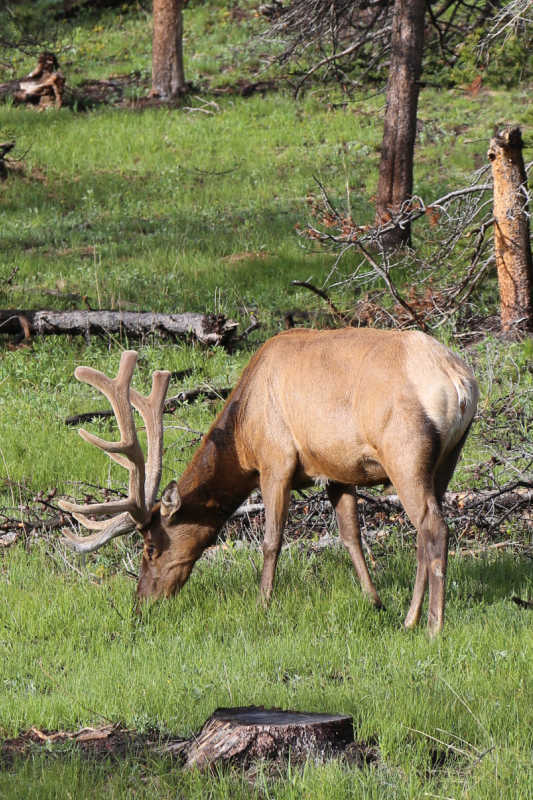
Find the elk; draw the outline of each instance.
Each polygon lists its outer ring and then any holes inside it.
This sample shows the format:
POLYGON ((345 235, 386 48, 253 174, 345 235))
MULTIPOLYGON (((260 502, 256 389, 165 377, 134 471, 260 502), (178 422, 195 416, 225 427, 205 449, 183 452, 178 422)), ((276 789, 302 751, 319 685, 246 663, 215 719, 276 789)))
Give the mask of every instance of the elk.
POLYGON ((266 605, 271 596, 291 490, 323 481, 336 514, 341 539, 348 550, 364 593, 377 608, 382 604, 365 562, 358 520, 356 488, 392 483, 417 533, 417 568, 412 600, 404 624, 408 629, 418 624, 426 588, 429 583, 428 629, 432 636, 443 628, 448 532, 440 507, 474 416, 479 395, 476 380, 467 365, 443 345, 421 332, 349 328, 325 331, 293 328, 270 339, 255 353, 178 483, 172 480, 155 503, 162 470, 163 430, 162 413, 170 372, 154 371, 151 393, 147 398, 130 387, 137 352, 124 351, 116 379, 86 366, 76 368, 75 377, 99 389, 110 401, 118 423, 121 441, 111 443, 81 429, 80 435, 130 471, 128 499, 98 504, 77 505, 63 500, 59 505, 95 533, 79 537, 65 529, 66 542, 79 552, 92 552, 113 538, 137 528, 145 540, 137 589, 138 599, 171 596, 185 584, 197 559, 215 540, 224 523, 256 487, 260 487, 265 508, 264 558, 259 594, 266 605), (147 431, 146 466, 134 424, 133 407, 142 415, 147 431))

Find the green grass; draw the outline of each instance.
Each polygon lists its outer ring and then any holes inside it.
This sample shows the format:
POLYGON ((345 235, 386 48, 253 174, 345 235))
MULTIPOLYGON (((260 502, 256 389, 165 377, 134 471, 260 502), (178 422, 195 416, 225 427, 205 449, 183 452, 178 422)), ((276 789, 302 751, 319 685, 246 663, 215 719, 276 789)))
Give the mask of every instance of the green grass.
MULTIPOLYGON (((139 618, 131 616, 133 583, 125 577, 124 557, 138 558, 131 544, 118 542, 83 561, 67 556, 79 572, 67 567, 51 536, 0 552, 0 734, 7 738, 31 727, 71 729, 109 719, 139 730, 191 736, 217 706, 255 704, 352 713, 358 739, 378 737, 381 761, 361 771, 342 762, 260 769, 253 783, 236 769, 205 776, 184 773, 166 758, 132 753, 119 760, 90 761, 70 747, 39 754, 0 771, 0 797, 228 797, 307 798, 532 797, 532 616, 510 602, 510 596, 533 594, 530 560, 508 556, 451 559, 445 634, 431 643, 423 630, 408 634, 401 629, 414 578, 413 543, 390 545, 379 555, 377 581, 387 610, 377 615, 364 603, 346 553, 341 549, 316 555, 291 547, 282 554, 273 606, 266 614, 256 603, 259 555, 226 550, 224 558, 199 563, 183 593, 139 618), (448 755, 441 767, 432 766, 432 749, 448 755)), ((344 203, 348 181, 353 213, 360 222, 372 219, 384 97, 343 96, 319 83, 296 102, 286 90, 250 98, 216 96, 212 115, 180 109, 138 112, 107 108, 79 114, 66 109, 39 114, 8 106, 0 107, 0 132, 16 138, 23 169, 11 173, 1 190, 0 306, 6 308, 68 308, 73 303, 60 293, 85 295, 92 307, 226 313, 245 328, 253 311, 263 325, 236 353, 156 340, 37 338, 29 348, 0 350, 0 512, 24 519, 26 503, 41 489, 82 497, 85 483, 124 488, 125 474, 63 424, 68 415, 106 406, 96 391, 72 378, 80 362, 113 374, 123 348, 134 347, 141 353, 134 384, 146 392, 154 368, 193 371, 169 392, 204 383, 230 387, 258 344, 283 326, 284 311, 323 309, 322 300, 289 284, 293 278, 323 284, 335 257, 304 245, 294 228, 308 219, 308 195, 317 193, 316 175, 338 205, 344 203)), ((463 185, 482 163, 494 124, 520 118, 531 160, 529 86, 468 96, 459 89, 422 91, 414 189, 427 200, 463 185)), ((502 445, 531 441, 532 397, 531 342, 510 344, 488 337, 463 352, 481 381, 480 413, 454 480, 453 488, 483 484, 491 456, 485 434, 502 429, 502 445)), ((65 26, 62 63, 69 82, 137 70, 147 80, 150 66, 150 31, 145 13, 135 9, 112 14, 85 14, 65 26)), ((256 25, 253 13, 235 25, 226 3, 192 4, 186 12, 186 68, 201 94, 187 98, 191 108, 213 98, 208 89, 252 75, 254 55, 237 49, 256 25)), ((166 418, 163 484, 182 472, 194 449, 195 431, 205 431, 220 405, 197 401, 166 418)), ((497 313, 496 276, 490 274, 474 300, 480 314, 497 313)), ((339 286, 330 293, 339 307, 350 308, 369 287, 339 286)), ((510 516, 506 534, 528 544, 531 535, 510 516)), ((451 323, 436 335, 460 351, 451 323)), ((506 463, 493 467, 501 483, 513 478, 514 471, 506 463)), ((111 439, 114 426, 103 421, 90 427, 111 439)), ((339 280, 355 267, 349 255, 338 268, 339 280)), ((446 274, 449 264, 434 263, 435 280, 446 274)), ((22 60, 14 64, 16 75, 32 64, 22 60)), ((527 452, 514 465, 526 470, 527 452)))
MULTIPOLYGON (((96 584, 56 565, 44 548, 12 553, 0 587, 0 646, 4 663, 0 701, 1 733, 6 736, 31 727, 72 729, 110 719, 141 731, 148 728, 190 736, 217 706, 260 704, 306 710, 329 710, 353 714, 357 739, 378 737, 382 763, 361 773, 338 765, 295 769, 294 783, 325 797, 340 776, 346 786, 354 780, 370 796, 385 797, 384 787, 390 780, 403 797, 416 797, 422 786, 455 793, 459 782, 480 781, 488 793, 476 796, 496 797, 506 793, 513 768, 521 778, 524 798, 533 788, 526 769, 532 748, 530 667, 533 649, 529 616, 509 602, 510 594, 531 591, 530 567, 511 558, 474 560, 452 559, 450 567, 448 617, 445 635, 430 642, 423 630, 410 634, 400 631, 401 616, 407 606, 415 563, 401 551, 392 552, 381 568, 378 579, 387 611, 377 614, 363 600, 346 553, 341 548, 311 556, 291 548, 282 554, 274 602, 266 614, 257 602, 257 558, 238 553, 198 565, 187 587, 175 600, 157 605, 139 619, 131 614, 132 584, 115 575, 96 584), (444 769, 432 771, 431 759, 435 748, 448 754, 444 769), (492 750, 477 764, 477 758, 488 748, 492 750)), ((52 776, 79 762, 74 751, 64 762, 56 756, 48 766, 41 756, 19 769, 28 781, 49 770, 52 776)), ((81 763, 77 780, 109 780, 109 767, 81 763)), ((149 764, 141 767, 154 778, 169 766, 147 755, 149 764)), ((280 797, 293 797, 295 789, 283 781, 280 797)), ((176 784, 200 779, 176 777, 176 784)), ((206 778, 198 785, 213 786, 213 779, 206 778)))

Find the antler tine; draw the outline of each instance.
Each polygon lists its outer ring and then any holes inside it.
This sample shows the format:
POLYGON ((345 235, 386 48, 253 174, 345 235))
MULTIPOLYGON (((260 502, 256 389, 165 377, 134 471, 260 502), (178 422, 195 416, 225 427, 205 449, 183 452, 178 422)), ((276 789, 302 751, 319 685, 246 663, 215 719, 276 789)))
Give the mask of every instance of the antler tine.
POLYGON ((77 537, 68 532, 67 539, 80 552, 89 552, 96 549, 112 538, 132 530, 137 525, 144 524, 150 512, 145 500, 145 471, 144 456, 137 437, 130 397, 130 385, 137 358, 137 351, 124 351, 122 355, 117 375, 113 380, 100 371, 87 367, 78 367, 75 371, 76 378, 93 386, 103 393, 111 404, 117 421, 121 437, 119 442, 109 442, 82 429, 78 432, 85 440, 104 450, 113 460, 129 470, 129 481, 128 498, 116 502, 78 505, 63 500, 59 504, 61 508, 73 514, 85 527, 99 533, 86 537, 77 537), (88 518, 88 516, 114 515, 113 519, 100 522, 88 518))
MULTIPOLYGON (((144 485, 145 481, 145 471, 144 456, 137 437, 130 397, 130 386, 138 355, 136 351, 124 351, 121 356, 119 368, 116 378, 111 379, 101 372, 88 367, 78 367, 75 372, 76 378, 92 385, 104 394, 111 404, 116 418, 121 436, 120 442, 109 442, 82 429, 79 432, 82 438, 103 450, 115 461, 129 470, 130 475, 129 480, 128 497, 120 510, 129 511, 137 523, 144 523, 149 512, 145 499, 144 485)), ((85 509, 76 509, 77 513, 106 514, 112 513, 104 508, 106 504, 93 506, 90 512, 85 509)))
POLYGON ((79 537, 72 533, 67 529, 63 529, 63 542, 74 550, 79 553, 84 553, 93 552, 112 539, 120 535, 130 532, 134 527, 134 522, 130 514, 126 512, 105 522, 96 523, 90 520, 85 521, 82 515, 74 514, 75 517, 85 525, 88 521, 92 526, 97 525, 102 527, 97 533, 87 536, 79 537))
MULTIPOLYGON (((133 459, 137 456, 142 454, 138 441, 130 401, 130 385, 138 354, 134 351, 124 351, 122 354, 118 373, 115 379, 111 379, 103 373, 92 368, 83 366, 75 368, 75 377, 79 380, 93 386, 106 396, 111 404, 118 424, 121 437, 120 442, 115 443, 104 440, 82 429, 78 432, 84 439, 110 454, 124 453, 133 459)), ((120 459, 114 459, 120 463, 120 459)))
POLYGON ((85 516, 89 514, 98 516, 104 514, 107 516, 114 515, 123 512, 129 512, 133 517, 135 510, 134 503, 129 498, 112 502, 80 505, 64 500, 60 500, 58 504, 61 509, 70 513, 88 529, 99 530, 103 528, 109 520, 102 522, 97 522, 85 516))
POLYGON ((165 399, 170 379, 171 373, 167 371, 154 371, 152 378, 152 389, 150 395, 146 397, 131 389, 130 394, 132 403, 142 416, 146 426, 147 436, 147 454, 145 488, 145 496, 147 507, 151 508, 155 501, 159 487, 162 470, 163 440, 164 431, 162 418, 165 399))

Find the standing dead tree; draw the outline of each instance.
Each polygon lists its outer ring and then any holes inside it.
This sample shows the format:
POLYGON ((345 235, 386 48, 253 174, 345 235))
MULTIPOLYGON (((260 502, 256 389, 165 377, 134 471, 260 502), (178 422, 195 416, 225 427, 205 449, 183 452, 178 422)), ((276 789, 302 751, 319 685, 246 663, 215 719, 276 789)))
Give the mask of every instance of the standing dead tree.
POLYGON ((492 140, 487 154, 491 164, 494 187, 494 240, 501 308, 501 323, 503 332, 510 335, 533 330, 533 266, 530 241, 529 216, 529 197, 527 187, 527 177, 522 154, 523 144, 520 127, 510 127, 498 133, 492 140))

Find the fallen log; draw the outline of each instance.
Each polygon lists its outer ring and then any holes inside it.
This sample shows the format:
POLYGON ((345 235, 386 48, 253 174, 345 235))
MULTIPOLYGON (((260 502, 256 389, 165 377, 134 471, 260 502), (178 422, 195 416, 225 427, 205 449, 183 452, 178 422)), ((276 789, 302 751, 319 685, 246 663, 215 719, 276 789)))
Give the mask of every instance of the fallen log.
POLYGON ((323 758, 342 751, 354 741, 352 717, 338 714, 307 713, 251 706, 238 708, 217 709, 204 725, 198 735, 192 739, 186 753, 186 768, 204 768, 217 761, 235 761, 248 763, 256 759, 287 757, 297 760, 312 756, 323 758))
POLYGON ((192 338, 203 344, 212 345, 227 345, 235 334, 238 323, 228 320, 222 315, 193 313, 169 314, 104 310, 98 311, 76 310, 72 311, 24 310, 0 310, 0 334, 13 334, 27 338, 36 335, 81 335, 87 338, 93 335, 123 334, 133 338, 140 338, 153 334, 175 338, 192 338))

